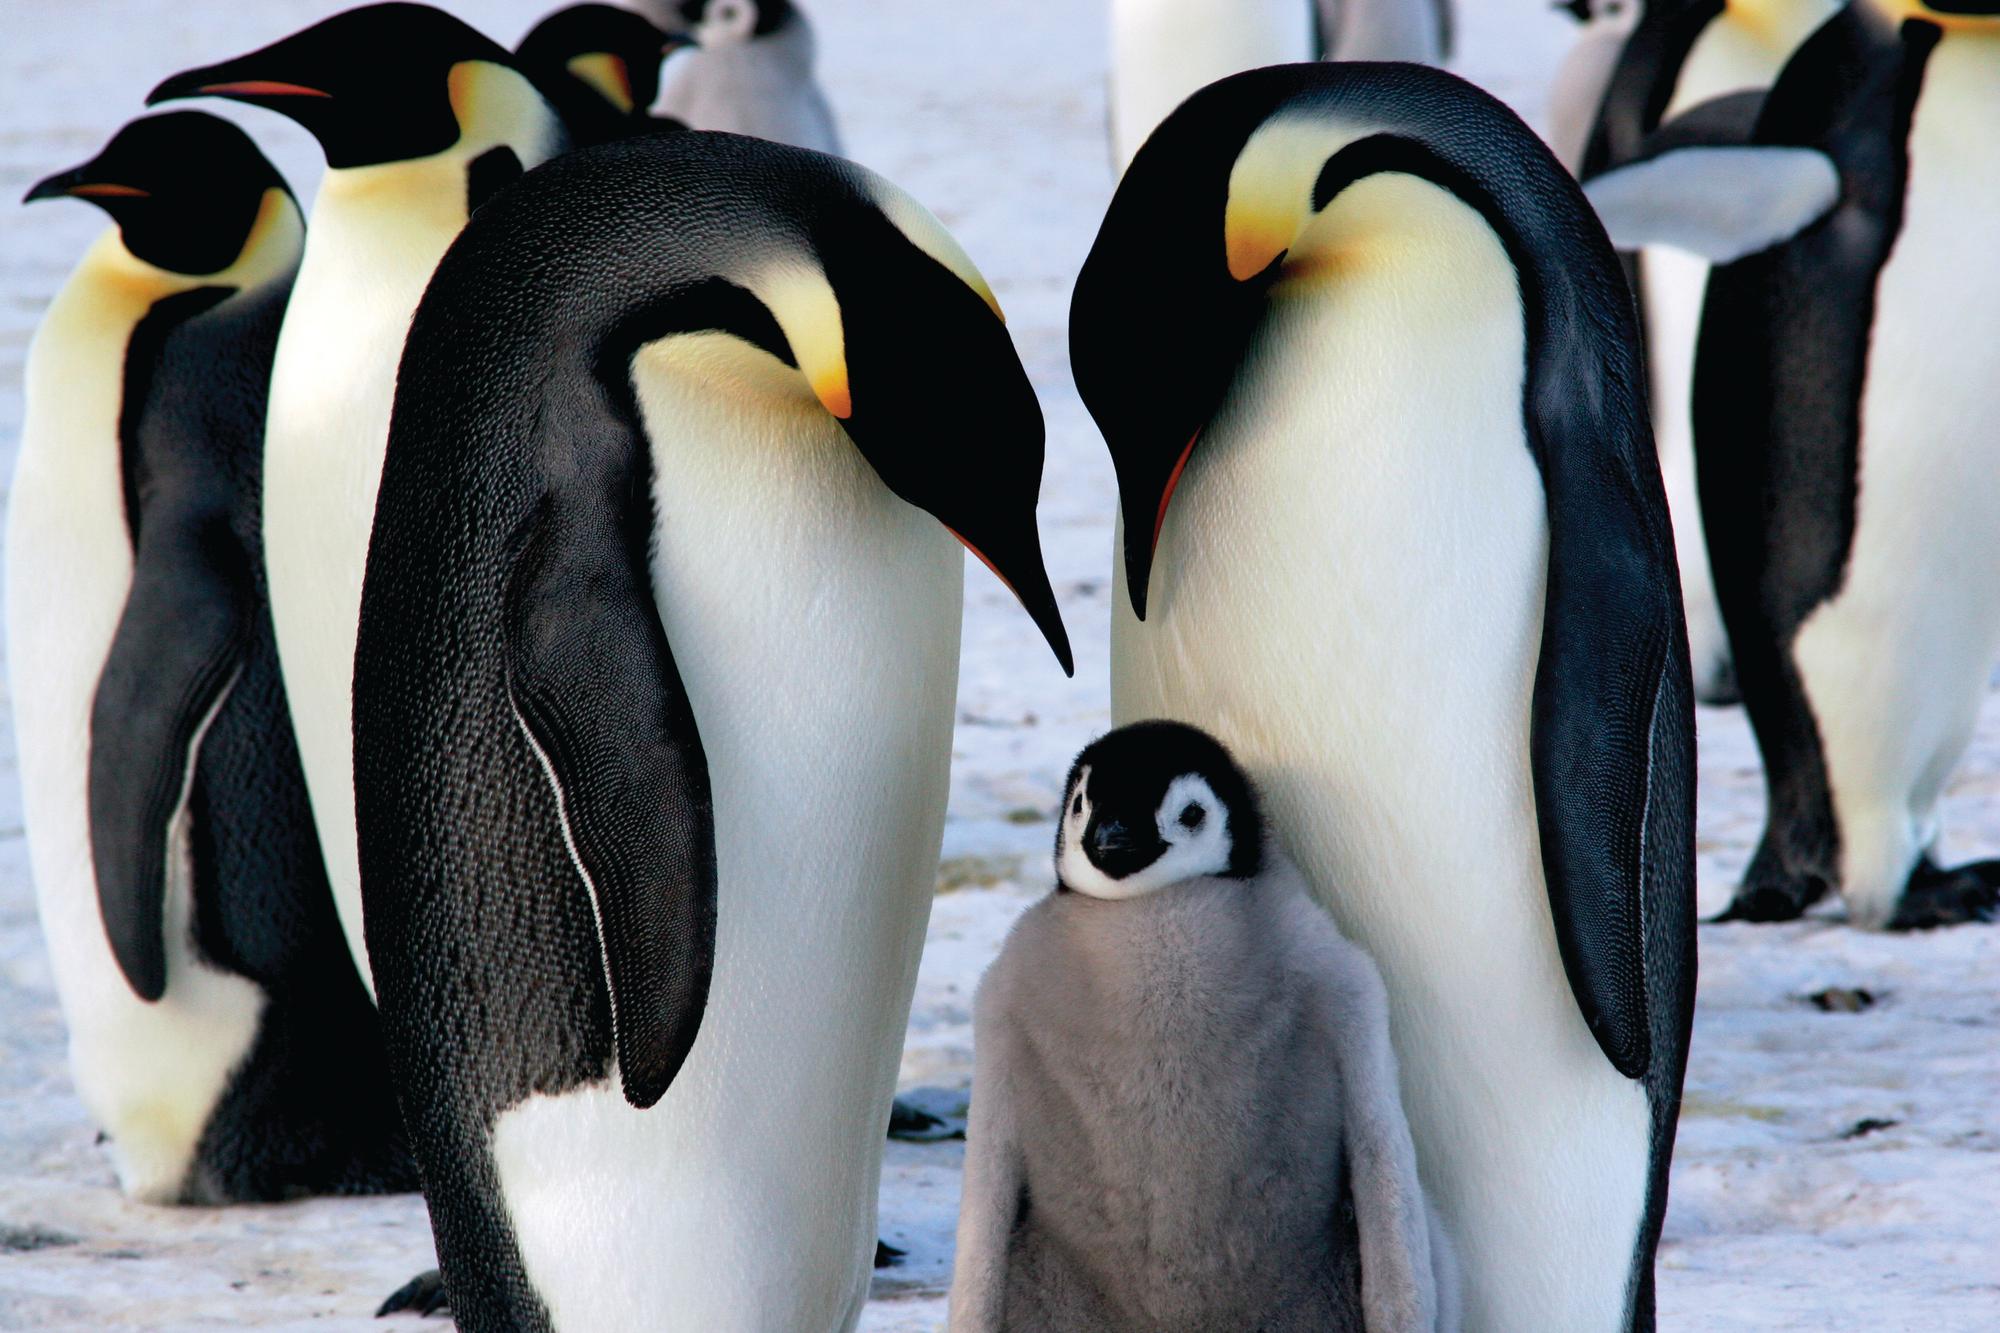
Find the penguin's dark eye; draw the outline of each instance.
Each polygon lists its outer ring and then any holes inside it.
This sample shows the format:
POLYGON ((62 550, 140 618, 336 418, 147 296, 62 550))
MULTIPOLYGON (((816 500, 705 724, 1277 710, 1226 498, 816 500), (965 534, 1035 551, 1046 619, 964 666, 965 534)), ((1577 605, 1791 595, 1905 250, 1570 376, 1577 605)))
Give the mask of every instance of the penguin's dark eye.
POLYGON ((1080 793, 1075 796, 1072 804, 1071 811, 1072 815, 1081 815, 1083 811, 1083 801, 1080 793))
POLYGON ((1191 831, 1199 829, 1205 819, 1205 811, 1199 804, 1190 802, 1180 813, 1178 821, 1183 827, 1191 831))

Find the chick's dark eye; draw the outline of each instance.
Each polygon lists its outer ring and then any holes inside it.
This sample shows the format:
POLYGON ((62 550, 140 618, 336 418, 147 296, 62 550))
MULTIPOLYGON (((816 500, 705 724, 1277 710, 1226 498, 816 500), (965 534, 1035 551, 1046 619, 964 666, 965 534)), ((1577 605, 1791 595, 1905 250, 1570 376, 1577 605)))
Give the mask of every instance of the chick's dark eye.
POLYGON ((1074 797, 1071 809, 1072 814, 1080 815, 1083 810, 1083 802, 1080 793, 1074 797))
POLYGON ((1205 811, 1198 803, 1189 803, 1180 813, 1178 820, 1183 827, 1190 830, 1197 830, 1205 820, 1205 811))

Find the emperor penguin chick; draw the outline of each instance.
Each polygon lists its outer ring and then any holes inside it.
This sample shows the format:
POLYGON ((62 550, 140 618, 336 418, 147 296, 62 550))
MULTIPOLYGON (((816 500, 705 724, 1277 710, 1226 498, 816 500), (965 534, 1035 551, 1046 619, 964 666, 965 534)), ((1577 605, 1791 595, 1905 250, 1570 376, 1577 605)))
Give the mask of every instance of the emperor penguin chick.
POLYGON ((1171 1333, 1216 1330, 1445 1330, 1459 1327, 1455 1264, 1423 1193, 1391 1048, 1384 986, 1373 964, 1308 897, 1300 873, 1265 831, 1254 790, 1223 746, 1202 730, 1151 720, 1116 729, 1081 752, 1067 779, 1056 849, 1059 888, 1021 917, 981 985, 975 1009, 976 1070, 950 1317, 951 1333, 1148 1329, 1171 1333))

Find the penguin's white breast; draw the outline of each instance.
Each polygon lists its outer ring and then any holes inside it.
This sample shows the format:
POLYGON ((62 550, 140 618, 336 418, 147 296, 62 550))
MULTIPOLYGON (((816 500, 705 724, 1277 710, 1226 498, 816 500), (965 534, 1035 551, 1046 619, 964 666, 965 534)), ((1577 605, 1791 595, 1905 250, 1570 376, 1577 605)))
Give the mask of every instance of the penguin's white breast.
POLYGON ((706 1018, 688 1062, 656 1108, 636 1113, 605 1086, 527 1102, 501 1115, 493 1140, 501 1179, 530 1275, 562 1328, 835 1329, 851 1325, 865 1297, 882 1140, 935 873, 947 787, 964 568, 958 548, 934 519, 890 495, 832 418, 804 391, 776 408, 716 383, 752 353, 722 334, 679 336, 640 353, 635 376, 656 467, 655 589, 663 625, 694 709, 713 784, 719 873, 717 953, 706 1018))
POLYGON ((1120 723, 1162 713, 1207 725, 1234 747, 1264 789, 1276 829, 1343 930, 1372 953, 1386 977, 1406 1101, 1425 1177, 1466 1260, 1469 1329, 1608 1329, 1619 1311, 1642 1202, 1650 1131, 1645 1094, 1606 1062, 1580 1017, 1557 955, 1536 833, 1528 747, 1530 696, 1538 654, 1548 541, 1543 489, 1523 431, 1524 326, 1517 276, 1498 239, 1477 214, 1444 190, 1406 175, 1379 175, 1350 186, 1293 246, 1312 274, 1279 286, 1264 331, 1192 456, 1162 531, 1148 621, 1137 623, 1122 595, 1114 622, 1114 715, 1120 723))
POLYGON ((91 705, 131 585, 133 560, 126 519, 118 429, 126 351, 133 328, 164 290, 150 289, 113 231, 99 240, 51 305, 28 356, 26 421, 9 503, 6 558, 8 651, 29 849, 38 905, 69 1036, 73 1077, 92 1118, 108 1132, 122 1186, 136 1197, 167 1202, 179 1191, 213 1105, 254 1039, 264 997, 252 983, 197 960, 192 941, 192 904, 185 875, 171 875, 166 909, 167 991, 151 1005, 134 995, 110 950, 98 902, 87 808, 91 705))
POLYGON ((352 674, 366 556, 386 447, 397 370, 410 321, 436 264, 464 221, 463 164, 428 163, 330 173, 309 227, 305 253, 280 335, 274 367, 264 457, 263 533, 276 638, 307 784, 340 920, 358 970, 373 994, 362 929, 352 761, 352 674))
POLYGON ((2000 651, 2000 532, 1987 501, 2000 466, 2000 376, 1995 376, 1994 349, 2000 346, 2000 260, 1992 241, 2000 210, 2000 38, 1950 33, 1930 55, 1911 127, 1903 225, 1877 281, 1863 397, 1854 538, 1839 592, 1805 621, 1793 646, 1819 730, 1842 837, 1842 873, 1851 909, 1866 922, 1886 918, 1917 855, 1935 838, 1937 795, 1967 743, 1991 665, 2000 651))

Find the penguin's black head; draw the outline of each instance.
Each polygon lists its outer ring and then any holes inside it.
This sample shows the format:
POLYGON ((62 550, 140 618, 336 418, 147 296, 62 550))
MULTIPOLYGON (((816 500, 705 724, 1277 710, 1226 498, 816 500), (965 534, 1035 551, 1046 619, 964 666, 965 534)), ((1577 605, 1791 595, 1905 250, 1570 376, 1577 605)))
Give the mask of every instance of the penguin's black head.
POLYGON ((1263 826, 1255 790, 1225 747, 1205 732, 1181 723, 1156 719, 1128 725, 1103 736, 1080 752, 1067 778, 1056 844, 1057 874, 1063 887, 1098 898, 1121 899, 1140 896, 1195 877, 1250 878, 1261 865, 1263 826))
POLYGON ((172 272, 192 275, 213 274, 229 267, 243 250, 272 190, 288 193, 286 183, 245 132, 233 124, 202 112, 182 111, 138 118, 124 126, 91 161, 43 179, 28 192, 23 202, 65 197, 83 199, 103 209, 118 224, 125 247, 142 261, 172 272))
MULTIPOLYGON (((541 20, 522 40, 514 52, 517 65, 552 100, 575 131, 579 117, 600 117, 607 107, 616 119, 643 118, 659 94, 661 62, 667 55, 692 41, 688 34, 664 32, 636 12, 610 4, 584 3, 561 8, 541 20)), ((579 140, 594 139, 588 123, 579 140)))
POLYGON ((788 0, 681 0, 678 10, 703 45, 720 45, 768 35, 782 28, 792 18, 794 11, 788 0))
POLYGON ((249 54, 170 77, 148 94, 148 104, 200 96, 220 96, 274 110, 298 122, 320 142, 330 167, 341 169, 409 160, 441 153, 458 142, 472 109, 486 104, 481 84, 520 78, 507 51, 452 15, 425 4, 383 3, 345 11, 249 54))

